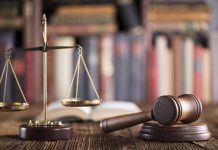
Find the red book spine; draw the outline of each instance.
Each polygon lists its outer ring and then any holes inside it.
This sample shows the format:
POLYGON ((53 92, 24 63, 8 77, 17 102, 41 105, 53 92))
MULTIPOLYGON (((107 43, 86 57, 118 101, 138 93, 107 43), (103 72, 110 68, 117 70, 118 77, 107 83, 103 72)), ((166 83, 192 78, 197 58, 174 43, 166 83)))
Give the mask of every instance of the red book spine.
POLYGON ((197 44, 195 47, 194 54, 194 94, 200 99, 204 98, 203 97, 202 92, 202 54, 203 50, 201 45, 197 44))
POLYGON ((157 71, 156 56, 156 52, 154 48, 152 48, 152 49, 148 51, 148 60, 147 58, 148 62, 148 81, 149 89, 148 87, 149 101, 150 99, 153 103, 157 97, 157 71))

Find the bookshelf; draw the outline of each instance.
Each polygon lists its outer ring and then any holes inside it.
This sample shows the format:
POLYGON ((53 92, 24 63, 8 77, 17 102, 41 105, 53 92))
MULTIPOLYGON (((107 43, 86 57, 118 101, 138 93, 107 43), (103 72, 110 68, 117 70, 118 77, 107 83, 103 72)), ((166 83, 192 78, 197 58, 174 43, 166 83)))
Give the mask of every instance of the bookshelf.
MULTIPOLYGON (((66 0, 48 0, 44 1, 32 0, 22 0, 18 1, 10 0, 5 7, 10 8, 15 7, 14 3, 19 3, 19 8, 15 8, 11 13, 20 14, 14 19, 10 19, 14 23, 2 25, 2 22, 7 22, 6 17, 0 20, 0 26, 2 34, 0 32, 0 43, 1 53, 9 47, 27 47, 39 45, 41 37, 40 32, 41 17, 42 12, 47 14, 48 18, 48 31, 49 35, 48 42, 49 45, 72 45, 77 43, 83 46, 85 51, 85 57, 97 89, 104 100, 121 100, 132 101, 138 103, 145 101, 154 102, 155 98, 164 94, 171 94, 177 96, 183 93, 192 93, 201 98, 203 103, 210 103, 215 102, 218 98, 216 94, 218 89, 216 77, 218 73, 216 66, 218 58, 216 54, 218 25, 217 24, 217 1, 211 1, 195 0, 191 1, 183 0, 176 1, 172 0, 106 0, 78 0, 74 1, 66 0), (8 46, 1 46, 5 39, 9 39, 8 46), (6 34, 3 32, 11 32, 6 34)), ((49 101, 64 98, 72 75, 72 69, 75 64, 72 50, 65 50, 52 53, 48 53, 49 64, 48 73, 48 95, 49 101), (59 64, 64 64, 62 68, 59 64), (64 79, 59 77, 64 75, 64 79)), ((31 103, 38 103, 42 97, 41 86, 41 57, 41 53, 33 54, 27 53, 16 56, 14 60, 18 75, 22 82, 25 94, 31 103)), ((94 97, 94 91, 90 90, 90 85, 87 81, 86 77, 81 77, 79 88, 81 98, 94 97)), ((17 92, 12 90, 9 96, 17 92)), ((81 75, 84 70, 81 69, 81 75)))

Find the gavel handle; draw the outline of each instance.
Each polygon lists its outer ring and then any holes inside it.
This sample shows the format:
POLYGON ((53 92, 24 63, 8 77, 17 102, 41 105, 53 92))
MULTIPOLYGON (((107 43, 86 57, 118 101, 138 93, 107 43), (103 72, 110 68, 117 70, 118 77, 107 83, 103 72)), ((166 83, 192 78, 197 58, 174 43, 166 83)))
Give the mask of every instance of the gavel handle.
POLYGON ((105 119, 100 122, 100 126, 103 131, 105 132, 109 132, 117 130, 122 129, 136 125, 144 122, 151 121, 152 119, 151 113, 144 112, 140 112, 138 113, 130 114, 126 115, 113 117, 105 119))

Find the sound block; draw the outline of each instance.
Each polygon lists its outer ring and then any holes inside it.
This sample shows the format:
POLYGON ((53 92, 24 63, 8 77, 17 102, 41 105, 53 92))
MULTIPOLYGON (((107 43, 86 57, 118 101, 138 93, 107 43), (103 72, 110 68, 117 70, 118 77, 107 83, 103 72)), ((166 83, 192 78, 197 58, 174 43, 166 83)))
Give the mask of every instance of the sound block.
POLYGON ((71 129, 70 125, 51 126, 32 126, 28 124, 24 124, 19 127, 19 136, 21 139, 32 140, 43 140, 41 141, 48 140, 48 141, 55 140, 66 140, 71 138, 71 129))
POLYGON ((211 136, 211 134, 206 124, 204 123, 198 123, 196 122, 189 124, 178 123, 170 126, 165 126, 161 125, 156 122, 147 122, 149 123, 144 123, 141 130, 140 129, 139 137, 145 140, 159 141, 174 142, 194 141, 199 141, 208 140, 211 136))

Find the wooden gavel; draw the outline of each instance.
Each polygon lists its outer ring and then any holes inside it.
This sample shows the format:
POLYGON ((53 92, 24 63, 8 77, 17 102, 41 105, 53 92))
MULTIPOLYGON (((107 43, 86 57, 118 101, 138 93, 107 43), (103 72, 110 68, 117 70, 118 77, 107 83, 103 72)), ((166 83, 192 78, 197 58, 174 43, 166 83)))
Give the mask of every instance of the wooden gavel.
POLYGON ((103 131, 105 132, 109 132, 129 127, 142 123, 149 121, 154 120, 161 124, 166 126, 171 125, 177 122, 178 121, 180 121, 184 123, 190 123, 195 121, 200 117, 202 110, 202 105, 199 99, 195 96, 191 94, 183 94, 176 98, 177 97, 169 96, 170 95, 162 96, 158 97, 154 106, 150 113, 144 112, 142 112, 131 114, 120 116, 113 117, 105 119, 100 122, 100 126, 103 131))

